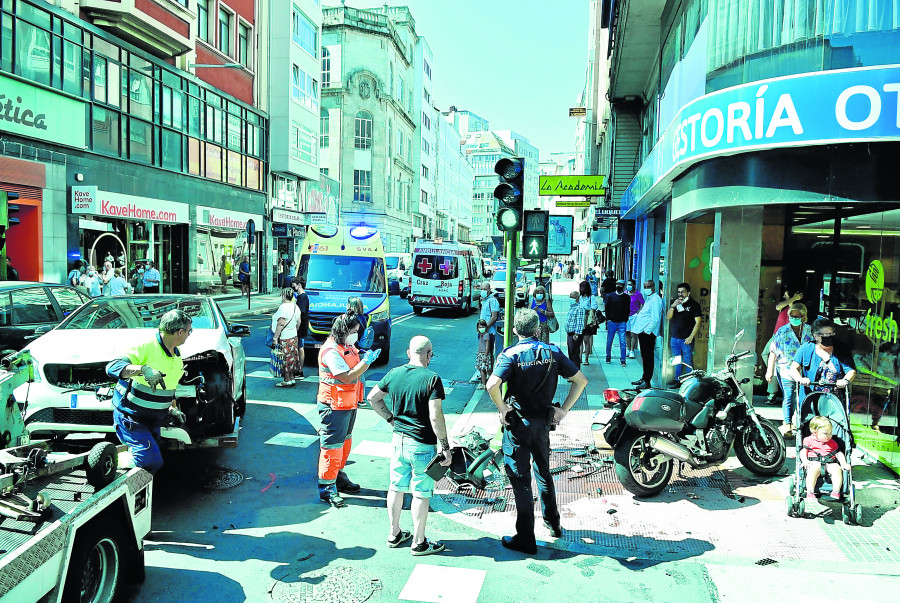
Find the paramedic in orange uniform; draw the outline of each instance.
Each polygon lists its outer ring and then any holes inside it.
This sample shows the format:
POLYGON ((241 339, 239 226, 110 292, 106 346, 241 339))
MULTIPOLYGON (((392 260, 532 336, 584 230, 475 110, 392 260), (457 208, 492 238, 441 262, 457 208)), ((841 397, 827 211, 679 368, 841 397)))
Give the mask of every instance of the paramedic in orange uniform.
POLYGON ((357 412, 358 405, 365 397, 363 374, 380 354, 381 349, 369 350, 360 359, 360 352, 354 344, 359 340, 360 320, 352 309, 334 319, 330 335, 319 352, 319 387, 317 396, 318 408, 322 424, 320 432, 320 455, 318 469, 318 485, 320 500, 334 507, 341 508, 347 506, 339 493, 355 493, 360 491, 360 486, 352 482, 343 471, 352 445, 351 435, 357 412))

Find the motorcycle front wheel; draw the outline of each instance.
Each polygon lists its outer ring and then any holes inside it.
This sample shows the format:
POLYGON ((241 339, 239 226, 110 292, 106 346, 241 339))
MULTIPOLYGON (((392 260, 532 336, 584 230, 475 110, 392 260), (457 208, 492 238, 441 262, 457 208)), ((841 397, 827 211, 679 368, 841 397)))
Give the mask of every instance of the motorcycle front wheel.
POLYGON ((742 465, 755 474, 765 476, 775 475, 782 467, 786 457, 786 448, 783 437, 776 427, 766 420, 760 420, 762 427, 769 441, 768 446, 764 441, 762 436, 755 424, 751 423, 737 436, 735 443, 735 453, 742 465))
POLYGON ((614 465, 615 473, 626 490, 639 497, 647 497, 656 495, 663 490, 670 480, 673 472, 674 460, 661 454, 650 447, 649 440, 652 436, 646 433, 636 433, 625 436, 614 451, 614 465))

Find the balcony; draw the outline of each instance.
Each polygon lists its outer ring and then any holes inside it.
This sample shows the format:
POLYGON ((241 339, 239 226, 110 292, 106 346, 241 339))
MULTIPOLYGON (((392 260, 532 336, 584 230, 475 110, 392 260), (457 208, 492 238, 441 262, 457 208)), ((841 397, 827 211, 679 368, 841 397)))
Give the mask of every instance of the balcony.
POLYGON ((610 98, 641 97, 651 73, 658 68, 657 58, 660 44, 662 14, 666 4, 666 0, 631 0, 618 3, 618 16, 615 22, 616 31, 614 35, 613 64, 610 74, 610 98))
POLYGON ((191 25, 195 18, 187 8, 172 0, 92 0, 81 0, 80 7, 83 18, 116 36, 123 39, 160 58, 168 58, 181 55, 194 48, 191 35, 191 25))

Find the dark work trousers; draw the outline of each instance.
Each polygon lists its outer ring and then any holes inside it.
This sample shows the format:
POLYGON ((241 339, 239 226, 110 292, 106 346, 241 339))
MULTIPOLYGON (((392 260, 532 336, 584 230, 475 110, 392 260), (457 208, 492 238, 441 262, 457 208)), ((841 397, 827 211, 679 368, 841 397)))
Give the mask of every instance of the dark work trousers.
POLYGON ((656 334, 638 333, 638 338, 643 367, 642 379, 649 387, 654 369, 654 361, 656 334))
POLYGON ((531 483, 531 464, 533 464, 544 519, 554 525, 559 525, 560 517, 555 496, 555 488, 549 465, 550 457, 550 443, 548 425, 548 421, 545 417, 538 419, 524 418, 520 421, 514 419, 513 426, 504 428, 502 447, 505 460, 505 470, 509 478, 515 498, 517 512, 516 527, 516 535, 522 543, 535 544, 533 494, 531 483))
POLYGON ((582 356, 583 335, 575 333, 567 333, 567 354, 570 360, 580 369, 582 356))

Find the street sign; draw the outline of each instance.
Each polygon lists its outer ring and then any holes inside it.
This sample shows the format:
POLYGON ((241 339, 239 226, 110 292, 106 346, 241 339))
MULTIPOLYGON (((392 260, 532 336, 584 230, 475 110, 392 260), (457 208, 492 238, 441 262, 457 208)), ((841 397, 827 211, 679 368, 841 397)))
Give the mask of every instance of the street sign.
POLYGON ((548 255, 567 255, 571 254, 573 245, 574 216, 568 215, 549 215, 549 232, 547 248, 548 255))
POLYGON ((539 196, 602 196, 607 193, 604 187, 606 175, 540 175, 539 180, 539 196))
POLYGON ((247 222, 247 227, 248 239, 252 240, 255 234, 255 223, 253 219, 249 219, 247 222))
POLYGON ((569 117, 581 117, 586 116, 586 107, 574 107, 569 109, 569 117))
POLYGON ((588 200, 562 200, 558 199, 556 202, 556 207, 589 207, 592 203, 588 200))

